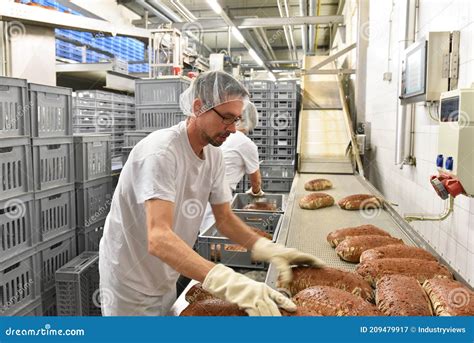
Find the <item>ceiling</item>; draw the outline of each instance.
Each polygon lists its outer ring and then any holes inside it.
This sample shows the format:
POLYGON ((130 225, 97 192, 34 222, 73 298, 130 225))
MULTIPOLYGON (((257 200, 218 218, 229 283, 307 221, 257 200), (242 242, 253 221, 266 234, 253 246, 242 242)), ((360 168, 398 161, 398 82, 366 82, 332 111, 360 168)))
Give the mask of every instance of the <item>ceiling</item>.
MULTIPOLYGON (((199 35, 200 40, 206 47, 214 52, 229 50, 229 36, 230 38, 230 55, 242 55, 242 60, 251 62, 251 58, 248 57, 247 50, 233 35, 229 35, 228 27, 219 15, 213 11, 206 0, 162 0, 143 0, 139 1, 127 0, 117 0, 117 3, 126 7, 143 18, 133 23, 138 26, 145 27, 144 17, 148 15, 147 28, 154 28, 170 22, 187 22, 174 3, 178 2, 188 10, 201 22, 212 20, 221 24, 201 31, 199 35)), ((288 68, 296 67, 299 63, 290 63, 300 61, 304 53, 302 41, 302 25, 288 26, 287 34, 281 27, 265 27, 239 28, 245 39, 267 65, 271 66, 273 60, 285 61, 288 68), (292 53, 289 49, 292 37, 297 52, 292 53)), ((285 10, 284 0, 262 0, 258 1, 242 0, 218 0, 219 4, 230 19, 235 22, 248 18, 281 18, 277 2, 280 1, 284 16, 285 10)), ((302 7, 307 11, 311 10, 309 6, 313 7, 315 16, 339 15, 345 0, 286 0, 289 18, 301 16, 302 7)), ((312 54, 327 54, 336 25, 324 24, 314 26, 314 39, 311 39, 310 26, 305 29, 304 36, 309 35, 305 53, 312 54), (310 51, 310 45, 314 46, 314 50, 310 51)))

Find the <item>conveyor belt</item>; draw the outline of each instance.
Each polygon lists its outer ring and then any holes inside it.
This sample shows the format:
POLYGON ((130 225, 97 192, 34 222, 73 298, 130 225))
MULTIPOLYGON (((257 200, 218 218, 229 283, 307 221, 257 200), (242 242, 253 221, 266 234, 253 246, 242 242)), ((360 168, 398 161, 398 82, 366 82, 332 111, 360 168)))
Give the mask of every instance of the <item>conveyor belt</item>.
MULTIPOLYGON (((306 210, 300 209, 298 203, 301 197, 310 192, 304 190, 304 183, 310 179, 319 178, 326 178, 332 181, 334 188, 323 192, 333 196, 336 201, 348 195, 360 193, 369 193, 381 196, 379 192, 365 179, 356 175, 296 174, 288 200, 287 209, 284 216, 277 242, 286 246, 295 248, 314 255, 324 260, 329 266, 350 271, 355 270, 356 264, 342 261, 326 240, 327 234, 335 229, 366 224, 371 224, 381 227, 395 237, 400 238, 407 244, 421 247, 429 251, 439 258, 440 262, 447 264, 428 244, 403 221, 390 205, 383 209, 374 210, 373 212, 353 211, 342 210, 336 205, 331 207, 315 210, 306 210)), ((277 274, 275 268, 271 265, 265 282, 274 288, 277 274)), ((459 281, 464 281, 455 271, 451 270, 459 281)))

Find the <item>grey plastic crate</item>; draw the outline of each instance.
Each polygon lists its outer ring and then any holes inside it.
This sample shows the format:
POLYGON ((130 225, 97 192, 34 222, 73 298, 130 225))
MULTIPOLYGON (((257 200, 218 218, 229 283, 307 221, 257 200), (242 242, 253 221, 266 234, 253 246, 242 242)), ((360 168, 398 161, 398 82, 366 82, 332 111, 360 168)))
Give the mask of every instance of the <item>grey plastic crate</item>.
POLYGON ((267 130, 269 131, 269 135, 273 137, 284 138, 288 138, 295 137, 297 136, 297 132, 296 128, 292 127, 288 127, 284 128, 282 125, 282 128, 274 128, 267 130))
POLYGON ((265 155, 265 156, 270 154, 271 153, 271 149, 270 146, 259 145, 257 146, 259 155, 260 158, 265 155))
POLYGON ((271 146, 271 151, 272 155, 275 155, 275 157, 282 156, 293 156, 296 154, 296 150, 295 147, 277 147, 273 146, 272 148, 271 146))
POLYGON ((57 308, 59 316, 101 316, 100 304, 98 303, 99 281, 98 261, 99 257, 97 252, 84 252, 56 271, 56 282, 57 308))
POLYGON ((60 186, 67 185, 74 182, 74 161, 73 136, 69 137, 45 138, 36 138, 32 139, 33 147, 33 163, 34 185, 35 191, 40 191, 60 186))
POLYGON ((190 79, 182 77, 167 77, 169 78, 155 79, 137 79, 135 82, 135 97, 136 105, 152 105, 156 107, 162 107, 179 106, 179 98, 182 92, 189 87, 190 79))
POLYGON ((57 316, 57 304, 56 289, 52 288, 46 292, 42 294, 42 307, 43 311, 42 315, 45 316, 57 316))
POLYGON ((262 127, 257 127, 253 129, 250 135, 250 137, 265 137, 270 135, 270 129, 262 127))
POLYGON ((57 87, 34 84, 29 83, 29 93, 31 105, 31 131, 32 137, 49 137, 68 136, 72 135, 72 92, 70 88, 57 87))
POLYGON ((268 109, 272 107, 273 101, 269 100, 255 100, 255 99, 252 101, 255 106, 258 110, 263 109, 268 109))
POLYGON ((251 140, 258 146, 263 145, 267 146, 269 145, 271 141, 270 137, 259 137, 253 136, 255 137, 251 137, 251 140))
POLYGON ((297 84, 296 80, 288 80, 286 81, 280 81, 273 83, 272 84, 272 89, 281 91, 286 90, 296 90, 297 88, 297 84))
POLYGON ((0 138, 9 137, 26 136, 26 137, 30 135, 30 106, 28 102, 27 81, 23 79, 0 77, 0 138))
POLYGON ((250 99, 255 100, 268 100, 272 98, 271 93, 269 90, 256 90, 252 89, 249 93, 250 95, 250 99))
POLYGON ((110 209, 113 192, 112 194, 112 177, 105 177, 103 178, 81 183, 76 183, 77 220, 78 226, 83 227, 88 227, 106 217, 110 209))
POLYGON ((260 171, 263 179, 270 178, 293 178, 295 174, 293 161, 266 160, 260 164, 260 171))
POLYGON ((37 257, 38 259, 38 265, 41 271, 41 292, 44 293, 55 287, 55 272, 64 265, 76 256, 76 238, 75 231, 70 232, 54 238, 47 242, 41 244, 37 257))
POLYGON ((277 90, 273 90, 271 93, 271 98, 275 100, 296 100, 297 98, 297 96, 296 89, 292 91, 277 90))
POLYGON ((267 192, 288 192, 290 191, 293 180, 293 178, 267 178, 262 180, 262 189, 263 189, 267 192))
POLYGON ((77 99, 95 99, 99 100, 112 101, 115 94, 114 93, 98 90, 77 90, 75 95, 77 99))
POLYGON ((295 147, 296 143, 296 139, 293 135, 293 137, 285 137, 275 136, 270 139, 270 143, 269 144, 273 146, 284 147, 295 147))
POLYGON ((99 251, 99 246, 100 240, 102 237, 105 224, 105 219, 104 219, 92 224, 88 227, 79 227, 77 230, 77 250, 79 254, 85 251, 99 251))
MULTIPOLYGON (((228 266, 237 267, 259 269, 264 269, 268 267, 267 263, 259 261, 252 261, 250 251, 239 251, 229 250, 229 248, 233 248, 236 244, 232 242, 227 238, 221 235, 214 224, 198 237, 197 252, 203 257, 214 262, 219 262, 228 266)), ((239 212, 234 213, 249 226, 257 228, 273 235, 273 241, 277 238, 279 228, 282 216, 281 213, 271 213, 255 212, 251 213, 239 212)))
POLYGON ((277 109, 296 109, 296 104, 297 106, 296 100, 273 100, 273 107, 277 109))
POLYGON ((232 210, 239 212, 275 212, 284 213, 286 206, 286 202, 283 194, 266 194, 262 197, 256 198, 248 194, 244 193, 236 193, 233 198, 231 205, 232 210), (244 209, 245 206, 252 203, 256 203, 257 202, 267 202, 274 203, 277 208, 277 211, 268 211, 258 210, 260 211, 244 209))
POLYGON ((66 232, 70 232, 74 230, 76 226, 75 207, 75 192, 74 185, 68 185, 35 193, 35 216, 36 228, 39 242, 43 242, 66 232))
POLYGON ((149 132, 133 131, 128 131, 124 132, 124 146, 128 147, 132 147, 135 146, 135 145, 149 134, 149 132))
POLYGON ((153 131, 159 129, 168 128, 177 124, 187 118, 178 107, 163 108, 151 107, 136 107, 136 126, 137 130, 149 131, 153 131))
POLYGON ((92 180, 111 175, 111 139, 110 135, 104 134, 94 134, 90 135, 75 135, 74 138, 75 166, 75 178, 76 182, 83 182, 92 180))
POLYGON ((272 87, 273 81, 261 80, 254 80, 250 81, 246 81, 245 84, 250 91, 257 90, 268 90, 272 89, 272 87))
POLYGON ((24 257, 0 263, 0 316, 17 315, 20 311, 24 311, 40 294, 40 282, 36 257, 32 249, 31 253, 24 257))
POLYGON ((39 295, 37 298, 33 300, 29 303, 24 306, 12 315, 13 316, 41 316, 43 315, 42 304, 42 299, 39 295))
POLYGON ((33 248, 36 242, 36 238, 33 234, 34 223, 34 201, 32 193, 6 200, 0 201, 0 236, 1 240, 0 251, 0 260, 4 260, 20 254, 29 249, 33 248))
POLYGON ((31 149, 29 138, 0 138, 0 200, 18 196, 29 192, 33 190, 33 185, 31 155, 31 149))

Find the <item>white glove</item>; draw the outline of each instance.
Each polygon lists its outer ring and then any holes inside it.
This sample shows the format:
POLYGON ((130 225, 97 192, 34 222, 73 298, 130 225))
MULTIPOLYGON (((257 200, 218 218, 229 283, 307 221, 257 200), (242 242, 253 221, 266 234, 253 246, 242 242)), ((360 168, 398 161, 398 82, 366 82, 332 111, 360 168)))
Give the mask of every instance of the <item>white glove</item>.
POLYGON ((203 289, 222 299, 238 305, 242 309, 246 311, 251 316, 281 316, 278 306, 290 312, 296 311, 296 305, 288 298, 263 283, 254 281, 243 275, 235 272, 232 269, 221 264, 217 264, 207 275, 202 285, 203 289))
POLYGON ((260 191, 257 193, 253 193, 253 191, 251 187, 250 189, 246 191, 246 194, 252 195, 254 197, 261 197, 265 195, 265 194, 261 188, 260 187, 260 191))
POLYGON ((325 262, 310 254, 301 252, 299 250, 292 248, 287 248, 279 244, 274 243, 267 239, 262 237, 256 241, 251 251, 253 260, 266 261, 274 264, 280 275, 281 284, 286 285, 291 282, 292 276, 291 265, 305 265, 317 267, 325 267, 325 262))

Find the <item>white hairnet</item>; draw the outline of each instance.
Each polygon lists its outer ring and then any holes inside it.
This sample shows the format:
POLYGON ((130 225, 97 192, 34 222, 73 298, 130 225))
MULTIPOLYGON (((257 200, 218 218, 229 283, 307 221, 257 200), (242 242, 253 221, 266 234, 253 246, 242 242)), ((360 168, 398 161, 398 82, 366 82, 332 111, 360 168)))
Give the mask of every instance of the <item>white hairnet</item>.
POLYGON ((248 132, 252 131, 257 125, 258 123, 258 111, 254 104, 251 102, 247 102, 243 110, 242 116, 242 120, 238 124, 239 129, 243 129, 247 131, 248 132))
POLYGON ((249 99, 249 93, 245 86, 239 81, 229 74, 221 71, 209 71, 201 74, 195 79, 192 82, 188 89, 183 92, 180 97, 180 107, 184 114, 189 116, 193 115, 199 115, 215 107, 230 101, 240 100, 244 102, 244 108, 249 99), (203 105, 198 113, 193 113, 193 103, 195 99, 199 99, 202 101, 203 105))

